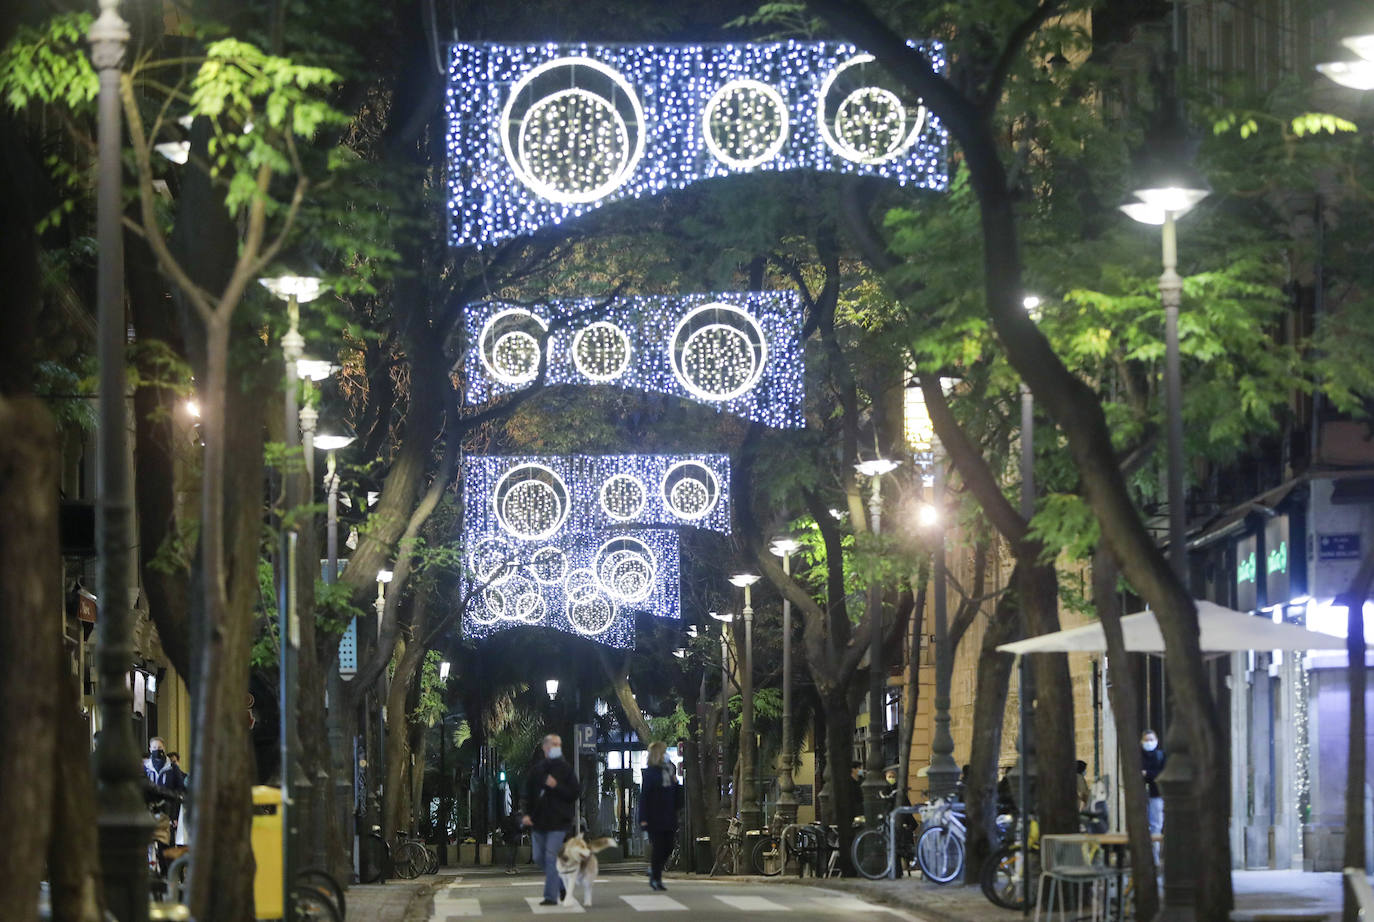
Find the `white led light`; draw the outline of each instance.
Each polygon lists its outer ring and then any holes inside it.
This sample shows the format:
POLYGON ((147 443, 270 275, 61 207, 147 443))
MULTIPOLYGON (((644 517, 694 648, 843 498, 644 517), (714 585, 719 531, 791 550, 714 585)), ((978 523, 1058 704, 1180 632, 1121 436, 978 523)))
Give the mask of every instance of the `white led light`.
POLYGON ((772 160, 778 155, 789 136, 789 117, 786 102, 777 90, 761 81, 750 79, 736 79, 727 82, 712 95, 705 107, 702 130, 707 148, 718 161, 733 169, 747 170, 772 160))
MULTIPOLYGON (((572 220, 613 201, 659 195, 705 180, 747 171, 816 170, 874 176, 924 189, 948 188, 947 135, 935 118, 887 77, 879 86, 869 57, 847 44, 790 41, 771 43, 685 44, 455 44, 450 47, 447 117, 449 242, 455 246, 487 247, 572 220)), ((939 73, 946 67, 940 42, 912 43, 939 73)))
POLYGON ((914 114, 909 114, 897 94, 880 86, 862 85, 847 93, 830 113, 827 99, 842 76, 850 69, 875 62, 875 58, 868 54, 857 54, 834 69, 822 82, 817 109, 818 125, 823 139, 835 154, 856 164, 873 165, 889 162, 907 153, 919 138, 928 121, 925 105, 918 105, 914 114))
POLYGON ((498 522, 510 535, 527 540, 543 540, 557 532, 570 512, 570 497, 566 484, 552 469, 539 464, 530 464, 511 469, 497 483, 491 496, 498 522))
POLYGON ((767 357, 766 339, 757 321, 746 312, 733 305, 716 302, 695 308, 680 320, 672 334, 670 350, 674 377, 690 394, 704 401, 721 402, 739 397, 753 387, 762 375, 767 357))
POLYGON ((464 355, 464 403, 475 406, 528 386, 538 376, 539 342, 545 341, 546 385, 609 385, 664 393, 701 403, 775 427, 800 428, 805 424, 801 302, 793 290, 662 296, 622 296, 605 305, 592 298, 546 301, 536 311, 504 302, 474 303, 466 306, 466 341, 475 345, 464 355), (596 311, 602 315, 590 324, 580 318, 596 311))
POLYGON ((574 366, 585 378, 597 383, 609 383, 621 377, 629 366, 631 351, 629 336, 619 327, 607 321, 597 321, 581 329, 573 336, 571 353, 574 366))
POLYGON ((562 583, 569 570, 569 563, 567 553, 560 548, 552 546, 546 546, 536 551, 531 558, 529 568, 535 580, 542 585, 554 585, 562 583))
POLYGON ((516 177, 542 199, 572 205, 598 201, 625 183, 645 150, 644 112, 634 89, 615 69, 590 57, 560 57, 530 69, 512 87, 501 116, 500 137, 505 156, 516 177), (608 95, 578 84, 579 68, 607 77, 613 87, 608 95), (525 95, 536 92, 536 83, 566 87, 537 97, 522 109, 525 95), (620 110, 623 102, 632 110, 629 120, 620 110), (512 135, 517 139, 513 150, 512 135))
POLYGON ((683 461, 670 468, 664 475, 661 485, 661 495, 669 511, 680 518, 689 521, 695 521, 708 515, 716 505, 720 494, 720 484, 714 472, 708 467, 696 461, 683 461))
POLYGON ((501 582, 514 573, 514 553, 508 544, 500 538, 492 536, 483 539, 476 543, 471 558, 471 567, 480 582, 494 584, 501 582))
POLYGON ((630 521, 639 516, 647 503, 648 494, 644 484, 634 476, 627 474, 616 474, 606 480, 602 485, 600 491, 600 506, 609 517, 617 521, 630 521))
POLYGON ((594 560, 594 573, 598 587, 617 600, 626 603, 637 603, 646 600, 653 591, 658 571, 658 563, 651 549, 643 542, 635 538, 622 536, 607 541, 598 548, 594 560))
POLYGON ((599 589, 592 587, 568 596, 566 615, 569 623, 578 633, 589 636, 597 636, 606 632, 615 622, 618 611, 615 601, 599 589))
POLYGON ((538 375, 539 357, 539 343, 548 329, 545 321, 528 311, 520 308, 513 308, 493 314, 484 324, 477 338, 477 353, 488 374, 504 384, 521 385, 534 381, 538 375))

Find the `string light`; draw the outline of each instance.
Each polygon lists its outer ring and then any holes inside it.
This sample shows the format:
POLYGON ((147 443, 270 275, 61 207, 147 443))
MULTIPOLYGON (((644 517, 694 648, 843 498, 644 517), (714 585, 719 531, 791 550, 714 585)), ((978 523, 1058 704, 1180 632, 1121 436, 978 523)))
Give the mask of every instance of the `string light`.
MULTIPOLYGON (((449 243, 485 247, 562 222, 614 201, 653 195, 738 171, 806 169, 880 176, 904 185, 940 190, 948 187, 947 136, 937 120, 871 57, 844 43, 791 42, 702 45, 513 45, 460 43, 451 45, 447 113, 449 243)), ((941 72, 946 64, 940 42, 914 43, 941 72)))
POLYGON ((798 294, 789 291, 621 297, 599 311, 596 299, 553 300, 531 308, 500 302, 481 302, 467 307, 466 403, 476 406, 529 385, 537 377, 540 341, 547 338, 547 384, 591 385, 606 384, 673 395, 778 428, 804 427, 801 335, 803 311, 798 294), (599 319, 561 324, 549 334, 555 320, 597 314, 599 319))
POLYGON ((465 546, 477 553, 472 566, 482 579, 492 579, 498 562, 527 545, 539 545, 564 536, 592 534, 632 523, 640 527, 689 526, 731 534, 731 512, 729 502, 730 461, 727 454, 680 455, 469 456, 464 459, 465 546))

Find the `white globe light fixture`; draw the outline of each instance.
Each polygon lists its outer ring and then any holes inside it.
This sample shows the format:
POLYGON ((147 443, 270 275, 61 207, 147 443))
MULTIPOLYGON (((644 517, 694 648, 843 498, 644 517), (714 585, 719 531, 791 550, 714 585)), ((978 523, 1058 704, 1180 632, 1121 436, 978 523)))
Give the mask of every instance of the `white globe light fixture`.
POLYGON ((1324 76, 1341 86, 1359 91, 1374 90, 1374 33, 1348 37, 1342 40, 1343 45, 1358 56, 1358 60, 1320 63, 1316 65, 1316 70, 1324 76))
POLYGON ((867 477, 880 477, 894 470, 899 466, 899 462, 891 459, 877 458, 856 463, 855 470, 860 474, 867 477))
POLYGON ((298 379, 316 382, 324 380, 339 368, 329 361, 302 357, 296 361, 298 379))
POLYGON ((770 547, 770 552, 776 556, 783 557, 793 554, 802 547, 800 542, 791 538, 780 538, 773 541, 770 547))
POLYGON ((439 677, 441 681, 446 681, 450 673, 451 665, 449 661, 441 661, 439 669, 439 677))
POLYGON ((934 504, 928 503, 922 503, 917 510, 917 525, 923 528, 929 528, 938 524, 940 518, 938 509, 934 504))
POLYGON ((712 610, 708 615, 715 620, 724 623, 731 623, 734 619, 734 615, 730 613, 720 613, 712 610))
POLYGON ((559 689, 559 680, 555 679, 548 679, 545 683, 546 691, 550 700, 555 700, 559 689))
POLYGON ((355 436, 340 434, 317 434, 314 440, 315 448, 326 451, 335 451, 349 446, 356 440, 355 436))

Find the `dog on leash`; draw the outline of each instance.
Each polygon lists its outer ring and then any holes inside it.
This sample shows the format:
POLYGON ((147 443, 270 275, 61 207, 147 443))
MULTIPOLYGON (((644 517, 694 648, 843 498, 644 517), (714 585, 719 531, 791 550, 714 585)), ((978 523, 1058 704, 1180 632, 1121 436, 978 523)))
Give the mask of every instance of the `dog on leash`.
POLYGON ((580 835, 565 840, 557 854, 557 869, 567 896, 573 896, 575 886, 580 882, 583 888, 583 907, 592 907, 592 886, 598 874, 599 864, 595 854, 618 845, 614 838, 604 837, 588 840, 580 835))

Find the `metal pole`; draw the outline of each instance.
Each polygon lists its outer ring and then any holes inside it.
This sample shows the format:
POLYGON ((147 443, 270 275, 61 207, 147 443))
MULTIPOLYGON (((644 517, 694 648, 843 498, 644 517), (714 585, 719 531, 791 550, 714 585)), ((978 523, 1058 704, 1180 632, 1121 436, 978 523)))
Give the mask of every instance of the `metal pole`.
POLYGON ((744 641, 741 738, 740 743, 741 780, 740 816, 745 830, 759 829, 762 825, 762 815, 756 787, 753 690, 752 659, 752 631, 753 611, 751 601, 751 588, 745 585, 743 615, 745 636, 744 641))
MULTIPOLYGON (((336 654, 330 667, 327 683, 328 708, 326 717, 332 769, 334 773, 334 808, 338 813, 336 819, 345 853, 351 853, 353 837, 349 833, 349 819, 351 815, 354 786, 351 779, 351 760, 344 720, 344 691, 339 659, 336 654)), ((338 487, 336 451, 332 449, 326 453, 326 472, 325 483, 327 494, 326 566, 324 582, 331 585, 336 581, 338 573, 338 487)))
POLYGON ((447 716, 443 716, 441 720, 440 733, 440 773, 441 777, 439 814, 440 822, 439 862, 441 867, 448 865, 448 814, 446 809, 448 802, 449 783, 446 766, 446 738, 447 716))
MULTIPOLYGON (((883 641, 881 584, 875 579, 867 589, 866 615, 871 627, 869 654, 869 692, 866 776, 861 786, 865 825, 874 829, 881 821, 884 787, 884 762, 882 750, 882 735, 884 720, 884 697, 886 689, 886 674, 883 664, 882 645, 883 641)), ((873 475, 869 508, 872 533, 875 537, 880 534, 882 501, 881 494, 881 474, 873 475)))
POLYGON ((727 634, 727 622, 721 622, 721 674, 719 757, 718 785, 720 792, 720 808, 718 812, 722 822, 728 821, 732 813, 730 802, 725 796, 727 772, 732 772, 726 764, 726 735, 729 723, 728 700, 729 678, 729 654, 727 634))
MULTIPOLYGON (((783 602, 783 698, 781 768, 778 779, 779 791, 777 809, 784 825, 795 824, 798 810, 793 773, 791 722, 792 670, 792 643, 791 602, 784 593, 783 602)), ((783 575, 790 577, 790 551, 782 554, 783 575)))
POLYGON ((1178 319, 1181 296, 1181 279, 1176 270, 1177 259, 1175 214, 1167 211, 1162 236, 1163 271, 1159 281, 1160 294, 1166 317, 1166 396, 1168 464, 1167 481, 1167 496, 1169 511, 1169 544, 1170 562, 1181 581, 1187 582, 1186 567, 1184 490, 1183 429, 1181 413, 1181 377, 1178 332, 1178 319))
MULTIPOLYGON (((1023 902, 1023 917, 1030 912, 1029 848, 1030 844, 1029 735, 1031 731, 1030 696, 1031 679, 1028 658, 1023 654, 1018 657, 1018 717, 1020 728, 1018 740, 1018 781, 1017 804, 1020 819, 1023 902)), ((1035 492, 1034 477, 1034 397, 1028 386, 1023 383, 1021 387, 1021 443, 1020 447, 1021 485, 1020 509, 1022 517, 1029 523, 1034 513, 1035 492)))
POLYGON ((125 359, 127 329, 124 308, 121 208, 121 155, 120 67, 129 35, 128 25, 117 15, 118 0, 100 0, 100 14, 89 31, 93 64, 99 73, 97 224, 98 256, 97 295, 99 379, 97 443, 98 590, 100 611, 97 639, 98 698, 101 726, 96 752, 99 801, 99 848, 107 906, 121 922, 144 922, 148 919, 147 846, 151 837, 152 818, 142 798, 143 772, 132 720, 132 693, 125 680, 134 660, 133 615, 129 582, 132 548, 128 458, 125 359))
MULTIPOLYGON (((961 770, 953 757, 954 745, 949 725, 951 671, 946 604, 946 523, 942 517, 941 529, 935 548, 932 568, 936 658, 936 689, 933 703, 935 711, 931 761, 928 771, 929 790, 932 797, 941 797, 955 793, 961 770)), ((933 466, 934 504, 944 513, 944 473, 942 464, 938 458, 933 466)))
MULTIPOLYGON (((297 549, 299 536, 293 523, 282 528, 282 584, 279 611, 280 674, 280 732, 283 841, 283 872, 284 904, 288 922, 295 916, 291 906, 290 892, 296 871, 300 831, 296 804, 308 794, 300 789, 309 785, 296 763, 299 748, 296 706, 297 665, 300 641, 299 614, 297 608, 297 549)), ((298 331, 299 309, 296 295, 288 296, 288 331, 282 338, 285 373, 285 444, 288 466, 283 478, 283 513, 292 523, 300 501, 297 487, 298 479, 289 469, 291 455, 300 445, 297 362, 303 351, 303 338, 298 331)))

